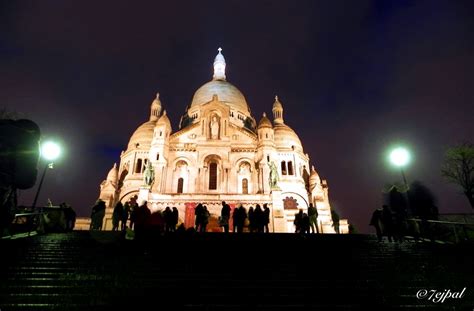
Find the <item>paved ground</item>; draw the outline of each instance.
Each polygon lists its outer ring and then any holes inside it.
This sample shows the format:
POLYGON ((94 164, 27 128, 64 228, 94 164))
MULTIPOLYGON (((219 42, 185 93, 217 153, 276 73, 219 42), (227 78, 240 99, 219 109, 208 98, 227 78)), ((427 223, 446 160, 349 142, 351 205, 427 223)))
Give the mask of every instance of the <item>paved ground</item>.
POLYGON ((152 309, 157 310, 357 310, 365 309, 436 310, 474 310, 474 258, 473 245, 444 245, 425 243, 379 243, 372 236, 358 235, 314 235, 306 238, 293 234, 259 234, 227 235, 219 233, 152 236, 143 241, 126 241, 120 234, 109 232, 75 232, 64 234, 49 234, 20 239, 0 241, 2 264, 0 271, 0 310, 96 310, 111 307, 122 307, 128 310, 152 309), (462 299, 447 298, 443 303, 434 301, 444 293, 460 291, 465 288, 462 299), (427 290, 427 297, 418 300, 417 293, 423 294, 422 290, 427 290))

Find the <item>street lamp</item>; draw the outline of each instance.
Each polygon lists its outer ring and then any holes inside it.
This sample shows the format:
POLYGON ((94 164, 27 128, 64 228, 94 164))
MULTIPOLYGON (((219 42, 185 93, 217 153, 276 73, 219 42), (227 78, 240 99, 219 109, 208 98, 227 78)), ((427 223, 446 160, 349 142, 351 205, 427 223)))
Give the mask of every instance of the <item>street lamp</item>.
POLYGON ((410 162, 411 157, 409 152, 406 148, 402 147, 397 147, 391 151, 389 157, 390 161, 394 166, 399 167, 402 175, 404 184, 406 189, 407 192, 408 190, 408 185, 405 174, 403 168, 404 167, 410 162))
POLYGON ((61 154, 61 150, 60 146, 56 143, 51 141, 47 141, 41 145, 40 153, 41 157, 47 160, 42 175, 36 194, 32 205, 33 210, 36 206, 37 200, 44 180, 46 172, 48 168, 53 168, 53 161, 57 159, 60 155, 61 154))

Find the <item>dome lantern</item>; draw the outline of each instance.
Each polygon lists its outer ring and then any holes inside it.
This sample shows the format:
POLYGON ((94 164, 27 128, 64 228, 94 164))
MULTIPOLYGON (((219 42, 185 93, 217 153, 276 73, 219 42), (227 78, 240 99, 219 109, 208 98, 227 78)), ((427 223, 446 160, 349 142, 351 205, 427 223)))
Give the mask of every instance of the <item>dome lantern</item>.
POLYGON ((150 117, 150 121, 156 121, 160 115, 162 107, 161 102, 159 98, 159 93, 157 93, 156 96, 151 105, 150 117))
POLYGON ((275 102, 274 102, 272 110, 274 118, 274 122, 277 124, 282 124, 284 123, 283 116, 283 107, 277 96, 275 96, 275 102))
POLYGON ((258 128, 259 130, 264 128, 268 128, 272 129, 273 127, 270 121, 266 115, 266 113, 264 112, 260 121, 259 120, 258 128))
POLYGON ((214 70, 213 80, 221 80, 225 81, 226 79, 225 71, 226 63, 224 57, 221 52, 222 48, 218 47, 218 53, 216 56, 213 64, 214 70))

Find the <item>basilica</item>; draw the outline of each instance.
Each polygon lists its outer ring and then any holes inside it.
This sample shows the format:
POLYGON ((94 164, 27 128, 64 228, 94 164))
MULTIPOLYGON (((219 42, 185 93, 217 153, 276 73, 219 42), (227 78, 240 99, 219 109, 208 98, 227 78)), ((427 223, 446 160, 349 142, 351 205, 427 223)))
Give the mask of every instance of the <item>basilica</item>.
MULTIPOLYGON (((245 97, 237 87, 227 81, 225 60, 220 48, 213 64, 214 70, 212 80, 198 88, 180 121, 178 130, 173 131, 171 123, 158 94, 151 104, 149 120, 140 125, 131 136, 127 148, 121 154, 119 164, 114 164, 100 187, 100 198, 106 202, 105 228, 111 228, 111 217, 114 206, 118 201, 124 202, 137 195, 139 202, 146 201, 151 212, 162 210, 167 206, 178 208, 180 221, 187 227, 194 226, 194 207, 199 203, 205 203, 212 217, 208 231, 220 231, 216 220, 220 214, 223 200, 233 209, 241 205, 248 209, 252 206, 267 204, 270 209, 270 232, 294 232, 294 216, 301 208, 305 213, 310 203, 317 207, 320 232, 335 233, 331 213, 327 181, 321 179, 304 150, 299 137, 284 120, 284 105, 276 95, 272 107, 272 120, 264 113, 258 122, 254 119, 245 97)), ((348 233, 348 220, 340 219, 339 225, 340 233, 348 233)))

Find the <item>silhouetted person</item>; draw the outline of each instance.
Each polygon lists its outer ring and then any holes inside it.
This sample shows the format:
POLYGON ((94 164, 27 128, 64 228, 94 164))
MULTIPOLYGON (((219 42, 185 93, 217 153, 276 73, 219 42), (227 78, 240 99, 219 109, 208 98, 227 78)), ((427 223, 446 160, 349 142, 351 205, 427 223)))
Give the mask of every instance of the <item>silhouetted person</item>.
POLYGON ((172 231, 171 226, 172 228, 172 212, 169 206, 167 206, 163 212, 163 216, 165 221, 165 232, 170 232, 172 231))
MULTIPOLYGON (((184 223, 182 223, 177 227, 176 232, 176 233, 181 235, 185 233, 186 231, 186 229, 184 223)), ((188 229, 192 229, 194 228, 190 228, 188 229)))
POLYGON ((165 227, 166 227, 165 222, 165 220, 162 212, 160 211, 155 211, 155 212, 151 214, 149 224, 150 231, 154 232, 155 233, 159 233, 163 232, 165 227))
POLYGON ((264 207, 263 214, 263 220, 264 232, 269 233, 269 229, 270 215, 270 211, 267 205, 267 203, 266 203, 262 206, 264 207))
POLYGON ((105 211, 106 207, 105 202, 99 199, 93 207, 92 209, 91 218, 91 225, 90 229, 93 230, 102 230, 103 219, 105 215, 105 211))
POLYGON ((241 204, 240 206, 235 208, 233 212, 233 220, 234 232, 242 233, 245 223, 245 219, 247 218, 247 214, 245 209, 241 204))
POLYGON ((73 231, 74 227, 75 227, 76 217, 76 213, 73 208, 69 205, 65 203, 62 203, 61 206, 63 206, 64 210, 63 209, 64 213, 66 222, 66 231, 73 231))
POLYGON ((294 224, 295 226, 295 233, 297 233, 301 232, 301 224, 303 216, 303 211, 301 208, 297 214, 295 214, 294 224))
POLYGON ((233 227, 233 231, 234 233, 238 232, 238 229, 240 212, 238 207, 235 207, 232 213, 233 227))
POLYGON ((171 228, 172 232, 174 232, 176 231, 176 227, 179 219, 179 212, 177 208, 175 207, 172 208, 171 221, 171 228))
POLYGON ((127 201, 124 206, 122 211, 121 228, 124 232, 127 227, 127 222, 129 217, 130 211, 130 205, 129 201, 127 201))
POLYGON ((254 212, 254 229, 258 232, 260 233, 263 232, 263 216, 264 218, 263 211, 258 203, 256 206, 254 212))
POLYGON ((387 237, 389 242, 392 242, 393 236, 393 216, 392 211, 388 205, 383 205, 382 218, 383 227, 384 229, 384 233, 387 237))
POLYGON ((134 229, 134 225, 136 221, 136 212, 138 208, 138 204, 137 202, 138 196, 136 195, 130 199, 130 229, 134 229))
POLYGON ((135 227, 136 239, 140 239, 144 238, 146 230, 148 226, 150 220, 151 212, 147 206, 147 201, 144 201, 142 205, 137 208, 135 214, 135 227))
POLYGON ((255 229, 255 220, 254 209, 251 205, 249 208, 248 214, 249 226, 248 224, 249 232, 253 232, 255 229))
POLYGON ((195 230, 198 232, 200 232, 203 221, 202 219, 203 219, 204 208, 202 204, 200 202, 195 208, 195 230))
POLYGON ((382 236, 383 234, 383 209, 379 208, 380 209, 376 209, 373 213, 369 224, 370 225, 375 227, 377 237, 379 242, 381 242, 383 238, 382 236))
POLYGON ((202 216, 202 222, 200 228, 200 232, 206 232, 207 230, 207 226, 209 222, 210 214, 207 208, 208 207, 204 205, 203 207, 202 216))
POLYGON ((300 233, 303 234, 310 233, 310 222, 308 214, 304 213, 301 219, 300 228, 300 233))
POLYGON ((230 214, 231 210, 229 205, 224 201, 222 201, 222 206, 220 218, 220 225, 224 228, 224 232, 227 233, 229 232, 229 224, 230 214))
POLYGON ((308 215, 310 224, 311 232, 314 233, 319 233, 318 218, 318 212, 316 207, 314 207, 312 203, 310 203, 308 209, 308 215))
POLYGON ((123 206, 121 202, 119 201, 115 206, 112 216, 112 224, 113 226, 112 231, 118 231, 119 227, 119 224, 122 218, 123 210, 123 206))
POLYGON ((334 231, 335 229, 336 234, 339 234, 340 232, 339 228, 340 224, 340 218, 336 211, 331 209, 331 215, 333 223, 334 231))

